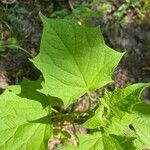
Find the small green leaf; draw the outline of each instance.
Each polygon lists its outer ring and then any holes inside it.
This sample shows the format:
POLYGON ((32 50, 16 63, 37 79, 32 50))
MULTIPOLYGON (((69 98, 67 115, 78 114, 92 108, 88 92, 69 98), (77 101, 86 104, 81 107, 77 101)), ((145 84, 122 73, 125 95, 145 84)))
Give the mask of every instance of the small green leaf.
POLYGON ((108 123, 107 116, 109 116, 110 110, 108 105, 107 107, 107 104, 101 99, 99 103, 99 105, 96 111, 95 112, 94 116, 86 121, 82 126, 89 129, 92 129, 100 127, 105 127, 108 123))
POLYGON ((89 119, 82 125, 84 128, 93 129, 97 128, 101 126, 105 126, 106 125, 106 121, 105 123, 104 120, 101 118, 97 116, 95 116, 89 119))
POLYGON ((95 28, 88 28, 81 26, 75 22, 70 20, 70 21, 66 20, 56 19, 48 19, 42 15, 40 15, 44 25, 43 33, 41 43, 40 53, 33 61, 37 68, 41 70, 43 74, 45 80, 44 93, 49 94, 54 97, 58 97, 64 101, 65 106, 69 105, 73 100, 78 98, 87 92, 98 88, 103 86, 108 83, 112 81, 111 76, 113 70, 116 66, 120 60, 123 54, 117 52, 108 47, 105 43, 101 33, 99 27, 95 28))
POLYGON ((134 128, 139 141, 142 142, 144 148, 146 147, 150 147, 150 141, 149 143, 150 135, 150 105, 148 104, 141 103, 136 105, 135 105, 132 110, 134 115, 133 118, 132 125, 134 128))

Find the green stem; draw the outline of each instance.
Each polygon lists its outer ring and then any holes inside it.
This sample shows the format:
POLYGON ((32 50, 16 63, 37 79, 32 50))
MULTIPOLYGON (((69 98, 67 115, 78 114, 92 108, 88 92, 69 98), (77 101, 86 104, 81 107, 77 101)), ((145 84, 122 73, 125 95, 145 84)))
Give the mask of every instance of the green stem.
POLYGON ((31 56, 32 59, 33 57, 28 51, 21 47, 16 45, 10 44, 7 45, 0 45, 0 48, 12 47, 18 49, 19 49, 28 54, 31 56))
POLYGON ((51 106, 51 110, 56 113, 59 113, 59 111, 52 107, 51 106))

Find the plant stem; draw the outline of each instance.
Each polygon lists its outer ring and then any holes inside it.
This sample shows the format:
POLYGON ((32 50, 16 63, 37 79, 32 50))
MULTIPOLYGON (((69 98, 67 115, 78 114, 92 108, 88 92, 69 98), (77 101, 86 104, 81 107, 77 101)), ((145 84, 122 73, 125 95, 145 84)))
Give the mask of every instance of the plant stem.
POLYGON ((89 91, 87 92, 89 99, 89 111, 91 109, 92 99, 90 92, 89 91))
POLYGON ((16 45, 13 45, 14 47, 19 49, 23 51, 31 56, 32 59, 33 57, 28 51, 21 47, 16 45))
POLYGON ((59 113, 59 111, 52 107, 51 106, 51 110, 56 113, 59 113))

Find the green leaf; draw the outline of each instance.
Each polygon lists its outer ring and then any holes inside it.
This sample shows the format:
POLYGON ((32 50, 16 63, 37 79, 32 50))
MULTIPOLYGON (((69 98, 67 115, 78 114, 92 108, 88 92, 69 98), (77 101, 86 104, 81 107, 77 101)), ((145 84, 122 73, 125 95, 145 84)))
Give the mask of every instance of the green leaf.
MULTIPOLYGON (((11 91, 12 91, 21 97, 31 99, 37 101, 38 101, 42 104, 43 108, 47 107, 47 106, 51 105, 50 100, 53 101, 54 98, 52 97, 49 98, 45 95, 41 93, 40 92, 41 88, 42 90, 42 84, 43 82, 41 77, 40 79, 39 79, 36 81, 31 81, 27 79, 24 79, 21 83, 20 85, 16 86, 17 85, 11 86, 10 86, 7 88, 11 91)), ((57 98, 56 100, 58 101, 57 98)))
MULTIPOLYGON (((37 93, 33 90, 29 90, 36 88, 34 87, 35 83, 25 88, 27 88, 28 92, 26 94, 29 96, 26 98, 21 95, 21 90, 19 92, 20 87, 19 85, 14 88, 9 88, 12 90, 6 90, 0 97, 0 149, 3 150, 15 150, 19 149, 24 150, 33 149, 46 150, 48 146, 48 139, 50 138, 51 134, 52 126, 50 123, 50 119, 49 117, 49 122, 45 122, 45 118, 46 118, 50 115, 51 111, 48 105, 46 97, 42 96, 39 98, 43 98, 41 102, 39 99, 35 100, 34 94, 37 93), (16 93, 20 95, 20 96, 16 95, 16 93)), ((26 79, 22 85, 22 91, 23 89, 23 85, 28 83, 26 79)))
MULTIPOLYGON (((136 148, 141 149, 143 149, 150 146, 149 142, 150 128, 149 123, 150 125, 150 105, 146 104, 140 100, 140 95, 144 88, 145 87, 150 84, 145 84, 140 83, 142 84, 137 84, 131 85, 127 87, 124 89, 116 89, 115 91, 111 92, 106 92, 106 93, 105 97, 100 99, 99 106, 97 110, 95 112, 94 116, 88 120, 83 124, 84 127, 92 129, 102 126, 104 129, 104 133, 107 133, 112 135, 112 137, 116 139, 123 149, 127 149, 127 150, 131 148, 132 150, 136 148), (124 144, 125 145, 121 145, 123 142, 124 144)), ((107 147, 111 148, 107 143, 105 148, 107 147)))
POLYGON ((93 129, 97 128, 101 126, 105 126, 106 125, 105 120, 98 116, 93 116, 93 117, 87 120, 82 126, 89 129, 93 129))
POLYGON ((128 137, 133 136, 135 136, 133 131, 129 128, 129 125, 132 124, 132 118, 133 116, 127 113, 123 113, 125 114, 121 117, 115 116, 114 115, 111 119, 111 123, 107 129, 106 128, 106 132, 110 133, 108 134, 120 135, 124 135, 128 137))
POLYGON ((133 142, 133 138, 129 138, 122 136, 117 137, 119 136, 108 135, 106 136, 107 135, 102 135, 101 132, 98 132, 98 133, 91 135, 93 134, 79 135, 79 139, 80 143, 78 147, 73 147, 69 146, 64 149, 67 150, 85 150, 83 149, 90 150, 112 150, 110 149, 115 150, 128 150, 128 147, 132 148, 132 150, 134 150, 133 142), (119 140, 120 142, 120 143, 118 142, 119 140))
POLYGON ((139 114, 148 115, 150 115, 150 105, 143 102, 140 103, 135 105, 134 106, 132 109, 132 111, 134 111, 139 114))
MULTIPOLYGON (((116 89, 115 91, 111 92, 106 92, 106 93, 105 97, 100 99, 99 106, 95 112, 94 116, 86 121, 83 125, 86 128, 92 129, 97 128, 101 126, 105 127, 107 124, 111 124, 110 123, 109 117, 113 115, 115 116, 115 119, 112 121, 115 129, 117 126, 117 130, 120 130, 120 123, 119 125, 120 120, 126 113, 131 111, 131 109, 135 104, 140 102, 139 96, 141 92, 141 91, 145 86, 147 84, 136 84, 128 86, 124 89, 116 89), (116 120, 116 116, 117 118, 119 120, 116 120)), ((128 124, 127 122, 127 126, 128 128, 128 124)), ((126 124, 125 121, 124 124, 126 124)), ((122 127, 121 128, 122 130, 122 127)))
POLYGON ((145 83, 137 83, 139 84, 135 84, 127 86, 125 89, 117 89, 114 91, 110 93, 111 92, 107 92, 105 98, 103 98, 107 101, 106 102, 112 110, 114 114, 115 112, 116 114, 117 115, 121 117, 121 115, 122 115, 126 112, 130 112, 132 107, 136 104, 140 102, 140 95, 142 91, 147 84, 145 83))
POLYGON ((95 135, 89 134, 87 134, 83 135, 85 134, 78 135, 79 139, 80 142, 78 147, 74 147, 70 146, 63 148, 66 150, 84 150, 82 149, 91 150, 102 150, 103 147, 102 138, 101 132, 97 133, 99 134, 93 134, 95 135))
POLYGON ((118 89, 111 94, 109 94, 104 98, 107 102, 111 109, 111 123, 107 129, 106 132, 110 134, 120 135, 124 135, 128 137, 135 137, 137 138, 134 143, 135 143, 135 146, 140 145, 141 150, 147 147, 150 147, 149 140, 150 136, 150 125, 149 127, 150 121, 150 105, 146 104, 140 100, 140 94, 143 89, 147 84, 134 84, 136 85, 131 85, 126 88, 122 90, 118 89))
POLYGON ((99 105, 97 109, 94 114, 94 116, 87 120, 82 126, 86 128, 91 129, 97 128, 101 126, 101 127, 105 127, 106 126, 108 122, 107 117, 109 115, 110 111, 109 106, 102 100, 100 100, 99 105))
POLYGON ((81 26, 73 21, 64 20, 58 19, 48 19, 42 15, 40 15, 44 25, 43 33, 41 43, 40 53, 33 61, 37 68, 41 70, 43 74, 45 81, 44 93, 49 94, 52 96, 57 97, 64 100, 65 107, 73 101, 73 100, 78 98, 87 92, 98 88, 103 86, 108 83, 112 81, 111 76, 113 70, 116 66, 120 60, 123 54, 117 52, 106 46, 104 40, 100 31, 99 27, 95 28, 88 28, 81 26))
POLYGON ((135 105, 132 110, 133 110, 134 115, 133 118, 132 125, 134 128, 139 141, 142 142, 144 148, 149 147, 150 147, 150 141, 149 143, 150 135, 150 105, 148 104, 142 103, 138 103, 140 104, 135 105))
MULTIPOLYGON (((110 121, 112 121, 112 125, 106 130, 107 133, 119 135, 125 135, 127 137, 135 137, 136 139, 134 143, 136 147, 138 145, 137 149, 142 149, 150 147, 149 139, 150 137, 150 114, 148 115, 146 115, 142 113, 141 114, 136 112, 132 112, 131 114, 127 113, 120 119, 115 117, 110 121), (140 144, 140 148, 139 146, 140 144)), ((145 109, 148 107, 146 106, 144 109, 145 109)), ((147 103, 146 105, 148 105, 147 103)))
MULTIPOLYGON (((141 92, 141 91, 145 86, 147 84, 135 84, 129 86, 124 89, 116 89, 116 90, 112 92, 107 92, 106 90, 105 97, 100 99, 99 106, 97 110, 95 112, 94 116, 85 122, 83 125, 85 128, 89 128, 91 129, 96 128, 102 126, 104 127, 105 126, 108 124, 110 124, 110 117, 113 124, 110 125, 112 129, 112 125, 113 126, 115 130, 116 126, 120 133, 120 127, 122 130, 122 128, 119 123, 121 118, 127 113, 125 112, 130 112, 131 108, 136 104, 134 103, 139 103, 139 96, 141 92), (113 119, 111 118, 114 117, 113 119)), ((128 122, 127 125, 124 121, 124 124, 128 126, 128 122)))
POLYGON ((124 150, 131 150, 129 149, 134 150, 136 149, 134 145, 134 142, 135 138, 133 137, 122 136, 114 135, 110 135, 110 137, 114 138, 117 142, 118 140, 118 142, 121 146, 123 149, 124 150))

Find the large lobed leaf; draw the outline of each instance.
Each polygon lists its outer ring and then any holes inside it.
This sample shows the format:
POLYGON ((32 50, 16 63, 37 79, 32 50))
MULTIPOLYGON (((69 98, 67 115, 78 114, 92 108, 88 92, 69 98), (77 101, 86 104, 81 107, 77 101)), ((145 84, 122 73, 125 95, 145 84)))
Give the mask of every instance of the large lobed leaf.
POLYGON ((41 15, 44 26, 39 55, 35 58, 33 62, 36 66, 36 67, 42 71, 45 81, 45 93, 46 93, 64 100, 64 104, 67 105, 71 103, 75 99, 79 97, 87 92, 100 87, 112 81, 111 76, 113 70, 116 66, 120 60, 123 54, 117 52, 106 46, 103 38, 100 31, 99 27, 95 28, 87 28, 80 25, 73 21, 64 20, 56 19, 49 19, 41 15))
POLYGON ((34 149, 39 150, 46 150, 48 145, 48 138, 50 137, 51 133, 51 128, 50 121, 49 119, 49 123, 44 121, 46 120, 44 118, 50 114, 50 109, 48 105, 47 98, 43 96, 39 93, 35 91, 34 90, 39 82, 35 83, 34 82, 30 82, 26 80, 22 83, 21 88, 19 85, 14 87, 10 88, 12 90, 6 90, 0 97, 0 149, 3 150, 15 150, 19 149, 24 150, 34 149), (35 95, 40 98, 36 100, 34 96, 34 95, 35 95), (25 92, 23 89, 27 89, 26 90, 26 93, 22 93, 23 90, 25 92), (15 94, 18 92, 19 96, 15 94), (41 101, 39 100, 42 97, 41 101), (26 94, 26 99, 25 97, 26 94))

